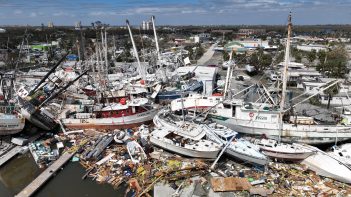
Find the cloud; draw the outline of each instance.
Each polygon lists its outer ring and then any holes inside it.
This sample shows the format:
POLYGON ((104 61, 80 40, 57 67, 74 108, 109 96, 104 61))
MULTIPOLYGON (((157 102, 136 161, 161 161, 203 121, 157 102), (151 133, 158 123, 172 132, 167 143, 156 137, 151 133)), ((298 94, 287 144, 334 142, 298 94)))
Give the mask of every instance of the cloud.
POLYGON ((14 10, 13 14, 18 15, 22 14, 23 12, 23 11, 19 9, 15 9, 17 10, 14 10))
POLYGON ((289 10, 300 14, 302 23, 306 23, 311 21, 315 23, 321 23, 333 21, 336 23, 350 23, 346 16, 349 16, 351 4, 351 0, 169 0, 165 1, 147 0, 106 0, 102 2, 99 0, 57 0, 53 1, 41 0, 0 0, 0 13, 8 17, 0 19, 0 23, 4 24, 18 22, 23 23, 27 21, 59 21, 64 24, 72 24, 72 18, 89 22, 96 20, 98 17, 105 22, 116 24, 116 21, 124 21, 118 18, 128 18, 138 20, 142 17, 153 15, 159 16, 158 19, 164 23, 188 24, 192 22, 204 24, 238 23, 264 23, 269 24, 284 20, 289 10), (284 19, 278 20, 280 16, 284 19))
POLYGON ((31 12, 29 16, 32 17, 37 17, 38 14, 35 12, 31 12))
POLYGON ((54 12, 52 15, 56 17, 66 16, 73 17, 76 15, 71 13, 60 11, 58 12, 54 12))

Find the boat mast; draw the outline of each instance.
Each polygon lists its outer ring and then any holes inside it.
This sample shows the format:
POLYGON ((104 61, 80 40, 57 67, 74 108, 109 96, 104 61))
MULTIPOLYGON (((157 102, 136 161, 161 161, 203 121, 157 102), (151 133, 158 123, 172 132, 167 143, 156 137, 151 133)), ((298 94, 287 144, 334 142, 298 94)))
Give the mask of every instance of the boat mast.
POLYGON ((154 19, 155 21, 155 16, 152 16, 151 19, 153 27, 154 34, 156 47, 158 60, 160 60, 160 58, 161 60, 159 47, 158 40, 155 26, 155 22, 154 19))
POLYGON ((290 41, 292 25, 291 18, 291 12, 288 17, 288 34, 286 42, 285 57, 283 73, 282 83, 282 92, 280 104, 280 126, 279 139, 278 137, 279 143, 281 140, 281 136, 283 129, 283 122, 284 110, 286 93, 287 85, 287 75, 289 62, 290 50, 290 41))
MULTIPOLYGON (((223 95, 223 99, 225 99, 227 94, 228 88, 231 78, 230 78, 232 66, 230 62, 229 65, 227 69, 227 73, 226 78, 224 91, 223 95)), ((232 59, 232 51, 230 51, 230 56, 229 61, 233 60, 232 59)))
POLYGON ((146 76, 145 78, 145 73, 143 67, 141 66, 138 54, 135 43, 134 41, 132 32, 130 27, 129 22, 127 19, 126 22, 129 32, 131 38, 132 46, 133 44, 133 49, 136 59, 137 59, 138 67, 139 74, 140 74, 142 79, 145 80, 146 76))
POLYGON ((290 50, 290 41, 292 25, 291 18, 291 14, 289 14, 288 21, 288 36, 286 42, 285 58, 284 65, 283 75, 282 82, 283 82, 282 87, 282 92, 280 106, 280 111, 283 112, 284 110, 285 101, 287 85, 287 75, 289 62, 290 50))

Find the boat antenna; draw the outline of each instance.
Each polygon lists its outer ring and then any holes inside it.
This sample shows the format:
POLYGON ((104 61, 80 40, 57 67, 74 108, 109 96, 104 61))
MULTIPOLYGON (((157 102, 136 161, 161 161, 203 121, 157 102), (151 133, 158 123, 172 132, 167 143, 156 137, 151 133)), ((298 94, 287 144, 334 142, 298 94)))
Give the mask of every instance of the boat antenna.
POLYGON ((137 59, 138 67, 139 74, 141 75, 142 79, 144 79, 144 81, 146 77, 145 76, 145 72, 143 68, 140 63, 139 57, 136 46, 134 41, 132 32, 130 27, 129 22, 127 19, 126 22, 128 29, 131 39, 132 45, 133 45, 133 49, 136 59, 137 59))
POLYGON ((160 58, 160 53, 158 41, 156 30, 155 25, 155 16, 152 16, 151 19, 153 27, 154 37, 155 37, 154 40, 155 38, 156 49, 158 60, 160 60, 161 56, 160 58))

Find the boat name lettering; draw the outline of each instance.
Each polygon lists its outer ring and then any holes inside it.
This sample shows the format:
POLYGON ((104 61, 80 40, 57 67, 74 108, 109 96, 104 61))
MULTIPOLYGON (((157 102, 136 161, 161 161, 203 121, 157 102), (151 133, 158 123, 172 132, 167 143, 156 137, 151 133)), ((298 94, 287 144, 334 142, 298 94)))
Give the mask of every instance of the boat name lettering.
POLYGON ((267 120, 267 117, 263 116, 256 116, 256 120, 267 120))

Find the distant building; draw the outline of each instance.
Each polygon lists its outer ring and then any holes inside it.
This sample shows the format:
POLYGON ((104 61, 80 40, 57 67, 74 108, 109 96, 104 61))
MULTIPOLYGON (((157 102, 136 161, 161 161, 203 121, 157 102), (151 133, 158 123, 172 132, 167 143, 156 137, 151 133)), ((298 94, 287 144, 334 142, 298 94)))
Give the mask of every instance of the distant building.
POLYGON ((266 33, 266 29, 240 29, 239 28, 238 33, 249 35, 261 35, 266 33))
POLYGON ((247 48, 246 49, 244 45, 239 42, 235 41, 232 41, 228 43, 224 46, 224 50, 228 52, 233 51, 237 53, 244 53, 249 50, 247 48))
POLYGON ((0 28, 0 33, 6 33, 6 30, 2 28, 0 28))
POLYGON ((48 28, 54 28, 54 26, 53 22, 49 22, 48 24, 48 28))
POLYGON ((152 30, 153 27, 152 22, 151 20, 147 21, 142 21, 141 28, 143 30, 152 30))
POLYGON ((75 28, 76 30, 80 30, 82 26, 81 25, 81 21, 79 21, 75 23, 75 28))
POLYGON ((197 43, 198 43, 209 40, 211 38, 211 34, 209 33, 201 33, 195 36, 194 37, 194 42, 197 43))
POLYGON ((324 45, 298 45, 295 47, 299 50, 306 51, 310 51, 315 50, 316 52, 323 51, 327 51, 327 47, 324 45))
POLYGON ((232 42, 240 43, 240 45, 241 45, 245 48, 249 49, 252 48, 250 49, 264 48, 269 47, 268 41, 267 40, 263 41, 262 39, 249 39, 245 40, 233 40, 232 42))

